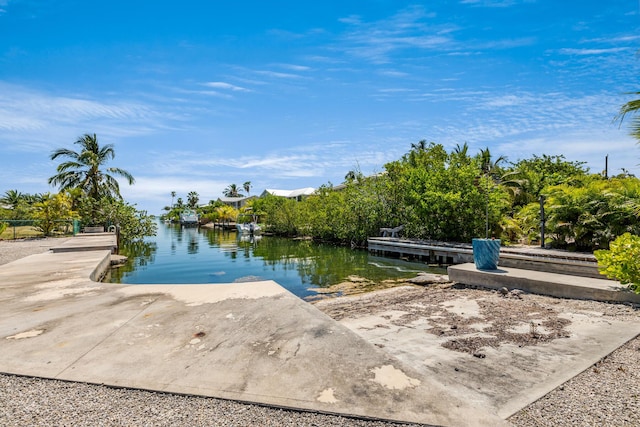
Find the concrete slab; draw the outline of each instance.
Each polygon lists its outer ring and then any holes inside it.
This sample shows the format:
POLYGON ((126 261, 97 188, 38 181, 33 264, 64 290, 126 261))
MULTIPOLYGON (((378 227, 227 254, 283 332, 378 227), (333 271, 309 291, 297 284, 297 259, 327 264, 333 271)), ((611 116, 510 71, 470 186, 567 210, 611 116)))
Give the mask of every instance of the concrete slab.
MULTIPOLYGON (((557 317, 566 320, 567 325, 562 327, 560 337, 528 345, 518 345, 520 338, 512 335, 527 336, 530 332, 530 321, 549 314, 534 311, 549 309, 521 300, 506 301, 494 294, 496 301, 489 301, 487 294, 470 297, 453 297, 445 300, 421 299, 421 290, 410 290, 404 295, 396 290, 399 304, 391 302, 381 310, 373 308, 364 313, 344 307, 345 317, 340 320, 343 325, 443 386, 448 391, 457 396, 462 396, 471 404, 496 414, 505 419, 586 369, 640 333, 640 325, 582 312, 565 307, 557 317), (485 337, 490 345, 481 345, 475 355, 465 351, 456 351, 447 346, 456 340, 460 343, 485 337), (496 304, 508 304, 512 314, 512 319, 505 319, 505 313, 496 314, 496 304), (498 326, 501 321, 510 326, 498 326)), ((363 302, 369 297, 353 297, 353 306, 360 304, 375 307, 373 302, 363 302)), ((536 332, 542 335, 551 333, 539 325, 536 332)), ((328 300, 320 302, 319 306, 336 304, 328 300)), ((383 298, 393 302, 394 295, 383 298)), ((453 291, 442 294, 460 295, 453 291)), ((349 305, 346 299, 339 303, 349 305)))
POLYGON ((448 274, 451 281, 468 285, 481 286, 496 289, 504 287, 510 289, 520 289, 528 292, 565 298, 582 299, 589 299, 599 301, 626 302, 640 303, 640 295, 630 291, 618 282, 610 280, 585 277, 578 277, 562 274, 505 267, 500 266, 497 270, 478 270, 472 262, 448 267, 448 274))
POLYGON ((0 372, 215 397, 315 411, 438 425, 464 425, 493 426, 506 424, 499 416, 469 402, 465 396, 456 396, 443 385, 372 344, 271 281, 223 285, 146 285, 130 286, 92 282, 109 263, 110 250, 46 253, 28 257, 0 267, 0 372))
POLYGON ((70 239, 65 240, 64 242, 51 248, 54 253, 65 252, 89 251, 104 250, 108 250, 113 254, 117 249, 117 236, 113 233, 81 233, 70 239))

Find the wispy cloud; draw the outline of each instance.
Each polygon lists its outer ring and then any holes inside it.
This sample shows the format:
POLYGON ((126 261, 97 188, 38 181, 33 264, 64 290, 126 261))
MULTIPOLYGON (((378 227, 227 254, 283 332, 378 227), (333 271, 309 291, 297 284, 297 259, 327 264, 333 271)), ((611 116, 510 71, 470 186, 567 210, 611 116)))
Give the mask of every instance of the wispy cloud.
POLYGON ((395 51, 409 48, 433 50, 450 47, 453 41, 450 35, 455 31, 455 26, 429 24, 428 20, 434 16, 428 13, 421 7, 412 7, 399 12, 389 19, 372 22, 363 22, 359 16, 349 16, 340 20, 349 27, 343 37, 342 44, 340 48, 348 53, 374 62, 385 63, 390 61, 389 56, 395 51))
POLYGON ((512 6, 524 3, 531 3, 535 0, 461 0, 460 3, 465 4, 484 7, 495 8, 511 7, 512 6))
POLYGON ((580 56, 599 55, 613 54, 629 50, 629 48, 625 47, 616 47, 614 48, 593 48, 589 49, 585 48, 584 49, 570 48, 564 48, 559 50, 559 53, 566 55, 576 55, 580 56))
POLYGON ((292 64, 275 64, 278 66, 282 68, 290 70, 299 72, 310 71, 312 67, 302 65, 292 64))
POLYGON ((268 77, 280 79, 299 79, 303 78, 303 77, 297 74, 279 72, 267 70, 259 70, 255 72, 258 74, 263 75, 268 77))
POLYGON ((122 101, 100 101, 86 97, 56 94, 6 83, 0 81, 0 129, 4 135, 0 135, 0 145, 3 140, 17 139, 22 142, 17 146, 13 145, 4 148, 25 151, 38 150, 56 143, 56 138, 67 138, 71 135, 77 135, 90 129, 104 134, 125 136, 149 134, 159 129, 167 129, 171 122, 175 123, 181 120, 176 114, 163 112, 154 107, 138 102, 122 101))
POLYGON ((206 82, 201 85, 206 86, 212 88, 232 91, 237 92, 250 92, 250 90, 244 87, 238 86, 229 83, 217 81, 215 82, 206 82))

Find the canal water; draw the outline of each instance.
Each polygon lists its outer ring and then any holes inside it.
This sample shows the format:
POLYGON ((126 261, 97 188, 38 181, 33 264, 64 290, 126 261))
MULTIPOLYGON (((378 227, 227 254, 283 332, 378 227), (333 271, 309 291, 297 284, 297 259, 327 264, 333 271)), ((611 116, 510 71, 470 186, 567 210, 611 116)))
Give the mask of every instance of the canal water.
POLYGON ((267 280, 273 280, 301 298, 317 295, 314 289, 326 287, 340 283, 354 276, 377 282, 387 279, 411 278, 421 271, 444 273, 444 269, 433 269, 424 264, 370 255, 367 251, 305 241, 267 236, 239 236, 237 232, 159 223, 157 236, 121 248, 120 253, 130 258, 125 265, 113 270, 105 280, 115 283, 138 284, 209 284, 267 280))

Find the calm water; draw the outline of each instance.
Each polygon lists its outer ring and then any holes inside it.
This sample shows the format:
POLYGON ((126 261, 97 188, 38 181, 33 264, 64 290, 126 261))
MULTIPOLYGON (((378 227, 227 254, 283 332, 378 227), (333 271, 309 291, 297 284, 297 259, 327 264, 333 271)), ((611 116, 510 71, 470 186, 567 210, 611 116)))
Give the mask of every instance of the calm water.
MULTIPOLYGON (((273 280, 301 298, 316 294, 313 288, 330 286, 344 281, 350 276, 357 276, 376 281, 392 278, 413 278, 417 272, 429 270, 425 264, 372 256, 365 251, 282 238, 263 236, 251 238, 232 232, 159 223, 157 236, 121 249, 120 253, 130 258, 126 265, 114 270, 106 280, 117 283, 144 284, 182 283, 186 284, 225 283, 261 280, 273 280)), ((443 273, 445 269, 430 269, 436 273, 443 273)))

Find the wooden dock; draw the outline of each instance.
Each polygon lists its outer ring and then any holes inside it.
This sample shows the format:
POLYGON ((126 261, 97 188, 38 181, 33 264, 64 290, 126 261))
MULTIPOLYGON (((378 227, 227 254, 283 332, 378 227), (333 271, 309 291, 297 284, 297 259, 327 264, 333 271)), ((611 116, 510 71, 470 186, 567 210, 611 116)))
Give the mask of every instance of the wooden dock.
MULTIPOLYGON (((501 247, 499 264, 500 266, 581 276, 585 277, 604 278, 598 271, 596 258, 590 253, 578 253, 532 247, 501 247)), ((415 239, 384 237, 370 237, 368 241, 368 250, 373 253, 388 256, 396 256, 439 265, 453 265, 473 262, 473 252, 471 244, 431 241, 415 239)))

